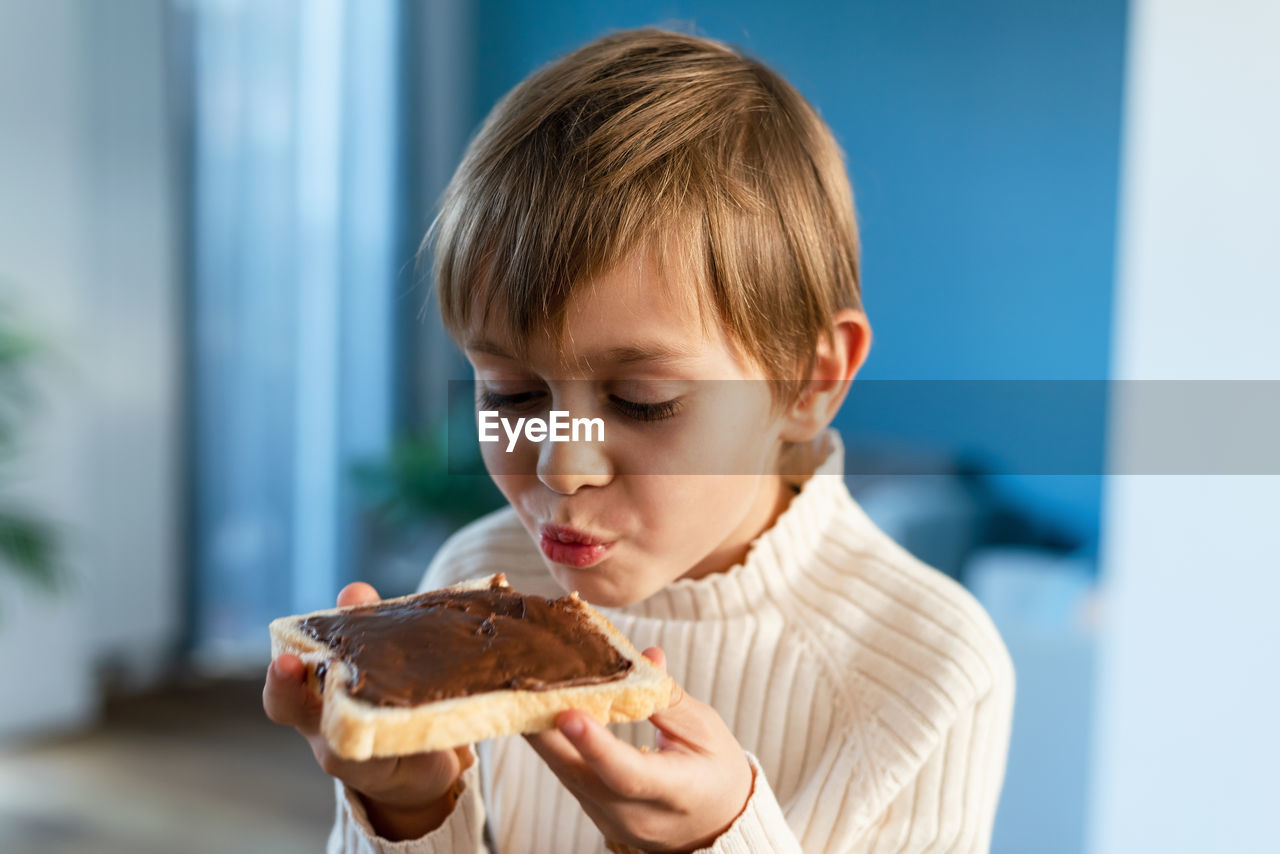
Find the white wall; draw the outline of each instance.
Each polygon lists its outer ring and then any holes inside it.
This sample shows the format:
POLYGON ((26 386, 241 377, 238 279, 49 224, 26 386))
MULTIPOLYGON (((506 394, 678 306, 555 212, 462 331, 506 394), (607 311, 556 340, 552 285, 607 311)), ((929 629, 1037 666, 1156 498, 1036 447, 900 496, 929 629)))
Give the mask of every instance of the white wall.
MULTIPOLYGON (((1104 502, 1101 560, 1105 587, 1090 837, 1094 854, 1259 851, 1275 846, 1274 807, 1280 800, 1280 686, 1280 618, 1280 476, 1142 476, 1109 477, 1104 502)), ((1114 340, 1117 379, 1280 379, 1280 267, 1274 250, 1280 219, 1280 3, 1153 0, 1134 4, 1131 19, 1118 279, 1114 340)), ((1133 411, 1120 402, 1113 414, 1113 448, 1137 448, 1166 428, 1150 411, 1133 411)), ((1221 438, 1234 413, 1215 413, 1221 438)))
POLYGON ((3 484, 3 497, 18 496, 65 527, 73 578, 71 588, 58 599, 41 598, 6 583, 0 592, 0 685, 32 685, 32 694, 0 693, 0 732, 59 725, 82 719, 94 706, 91 664, 111 659, 140 674, 152 668, 173 644, 180 626, 179 507, 178 295, 171 151, 166 115, 162 0, 104 4, 56 0, 38 3, 0 2, 0 291, 16 301, 23 315, 57 350, 57 359, 45 366, 41 391, 47 403, 29 432, 33 441, 22 461, 22 482, 3 484))

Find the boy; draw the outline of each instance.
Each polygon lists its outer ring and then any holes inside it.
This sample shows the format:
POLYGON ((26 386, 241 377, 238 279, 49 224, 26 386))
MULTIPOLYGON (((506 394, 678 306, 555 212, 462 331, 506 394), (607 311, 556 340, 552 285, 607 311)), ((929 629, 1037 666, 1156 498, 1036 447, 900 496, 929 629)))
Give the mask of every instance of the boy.
MULTIPOLYGON (((556 730, 403 759, 352 763, 333 758, 317 731, 319 700, 306 691, 301 662, 287 655, 272 663, 263 695, 269 716, 306 734, 323 769, 337 779, 338 811, 329 851, 465 852, 710 851, 725 852, 986 852, 1004 771, 1013 700, 1012 662, 986 613, 960 586, 906 554, 865 516, 843 486, 841 440, 829 427, 869 349, 871 332, 860 302, 858 244, 851 193, 839 148, 814 110, 777 74, 715 41, 646 28, 602 37, 532 75, 498 103, 467 151, 431 230, 442 316, 475 368, 480 406, 515 418, 561 410, 605 420, 599 441, 482 443, 486 466, 511 506, 462 529, 442 548, 423 579, 424 590, 501 570, 519 591, 554 596, 577 589, 681 685, 670 708, 644 722, 608 729, 580 712, 562 712, 556 730)), ((339 604, 377 600, 368 584, 345 588, 339 604)))

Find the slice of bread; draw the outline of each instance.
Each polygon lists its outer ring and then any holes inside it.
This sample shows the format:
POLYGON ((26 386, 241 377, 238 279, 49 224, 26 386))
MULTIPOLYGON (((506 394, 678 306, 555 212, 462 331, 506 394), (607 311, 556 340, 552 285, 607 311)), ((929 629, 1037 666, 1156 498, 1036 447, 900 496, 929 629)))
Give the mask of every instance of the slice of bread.
MULTIPOLYGON (((301 627, 308 617, 340 613, 349 609, 332 609, 277 619, 270 624, 273 658, 287 652, 298 656, 308 667, 308 682, 323 698, 321 731, 336 754, 346 759, 359 760, 447 749, 494 737, 552 729, 557 713, 567 709, 581 709, 604 723, 644 719, 669 705, 673 684, 671 678, 641 655, 611 623, 573 593, 570 598, 592 625, 632 666, 624 678, 602 683, 551 688, 540 690, 512 689, 493 690, 406 707, 376 706, 349 693, 354 669, 301 627)), ((484 589, 494 585, 510 590, 502 574, 445 588, 451 591, 484 589)), ((406 602, 431 594, 419 594, 382 601, 386 603, 406 602)))

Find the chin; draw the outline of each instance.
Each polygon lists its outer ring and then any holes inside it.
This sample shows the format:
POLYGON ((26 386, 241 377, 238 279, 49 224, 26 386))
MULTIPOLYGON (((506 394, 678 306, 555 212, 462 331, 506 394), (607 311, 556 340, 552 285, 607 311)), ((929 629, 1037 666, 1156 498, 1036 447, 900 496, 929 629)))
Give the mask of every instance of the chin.
POLYGON ((651 594, 622 587, 610 581, 600 566, 579 570, 563 566, 559 564, 549 563, 548 568, 552 576, 567 593, 575 591, 591 605, 612 608, 621 608, 641 601, 651 594))

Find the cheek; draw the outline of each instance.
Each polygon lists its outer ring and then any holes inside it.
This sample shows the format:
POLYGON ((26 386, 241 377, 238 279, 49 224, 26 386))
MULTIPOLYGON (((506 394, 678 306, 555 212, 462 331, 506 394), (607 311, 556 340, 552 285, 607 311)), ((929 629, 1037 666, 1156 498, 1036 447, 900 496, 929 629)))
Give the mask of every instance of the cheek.
MULTIPOLYGON (((779 426, 769 411, 768 388, 762 383, 743 381, 709 381, 705 385, 696 415, 683 425, 678 441, 672 443, 667 452, 680 469, 668 468, 672 473, 682 474, 752 476, 764 474, 771 469, 772 454, 778 445, 779 426)), ((720 484, 698 484, 691 489, 704 494, 713 493, 731 497, 742 490, 720 484)))
POLYGON ((733 531, 751 506, 757 485, 755 477, 685 475, 664 477, 636 478, 639 484, 632 494, 632 504, 641 523, 641 540, 653 555, 692 555, 698 559, 725 540, 733 531))
MULTIPOLYGON (((707 417, 687 419, 666 429, 654 430, 635 428, 623 436, 621 429, 614 434, 621 438, 608 449, 614 470, 622 473, 640 475, 657 475, 667 478, 699 477, 703 480, 726 476, 755 476, 771 472, 773 454, 779 445, 773 426, 760 420, 734 419, 714 413, 707 417)), ((719 491, 719 487, 698 483, 686 490, 702 494, 719 491)), ((731 495, 736 491, 731 488, 723 491, 731 495)))

